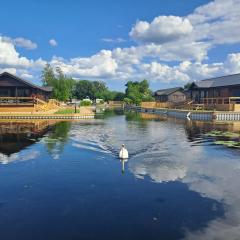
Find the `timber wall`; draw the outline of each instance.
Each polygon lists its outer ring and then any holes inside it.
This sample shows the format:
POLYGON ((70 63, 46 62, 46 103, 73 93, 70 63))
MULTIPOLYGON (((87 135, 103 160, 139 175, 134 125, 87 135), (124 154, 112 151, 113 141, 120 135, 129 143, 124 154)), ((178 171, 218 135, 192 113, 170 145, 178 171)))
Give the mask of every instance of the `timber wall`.
POLYGON ((240 110, 239 112, 221 111, 206 111, 186 110, 167 109, 161 108, 162 109, 150 108, 145 108, 137 106, 125 106, 126 111, 127 110, 132 110, 143 113, 155 114, 164 116, 169 117, 173 117, 177 118, 193 120, 210 121, 216 120, 217 121, 240 121, 240 110))

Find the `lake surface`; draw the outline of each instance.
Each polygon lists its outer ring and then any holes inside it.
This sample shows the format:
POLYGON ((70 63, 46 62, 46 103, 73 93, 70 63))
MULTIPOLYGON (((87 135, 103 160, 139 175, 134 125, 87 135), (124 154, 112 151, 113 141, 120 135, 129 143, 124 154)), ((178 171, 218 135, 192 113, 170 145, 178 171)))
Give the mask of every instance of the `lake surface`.
POLYGON ((0 239, 6 240, 19 239, 30 240, 110 239, 167 240, 176 239, 199 240, 226 239, 231 240, 240 239, 240 156, 239 143, 240 123, 218 124, 169 119, 148 115, 141 115, 134 113, 108 112, 102 118, 85 122, 49 122, 45 121, 25 122, 0 122, 0 239), (130 157, 126 163, 118 160, 118 152, 123 142, 128 149, 130 157))

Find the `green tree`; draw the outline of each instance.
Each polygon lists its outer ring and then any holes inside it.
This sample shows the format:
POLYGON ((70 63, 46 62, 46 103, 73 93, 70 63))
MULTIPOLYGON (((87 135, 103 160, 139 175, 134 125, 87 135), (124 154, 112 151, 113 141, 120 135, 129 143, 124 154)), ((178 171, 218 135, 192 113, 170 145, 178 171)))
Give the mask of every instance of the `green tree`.
POLYGON ((184 85, 184 89, 187 90, 193 85, 193 82, 190 82, 184 85))
POLYGON ((149 85, 147 80, 144 80, 140 82, 134 81, 136 82, 128 81, 126 85, 126 94, 125 101, 126 103, 130 102, 135 104, 139 106, 142 101, 152 101, 155 99, 152 97, 152 93, 150 89, 149 90, 149 85))
POLYGON ((94 87, 92 82, 87 80, 81 80, 77 81, 75 86, 75 90, 74 94, 77 99, 83 99, 87 97, 90 97, 88 98, 93 99, 95 94, 94 93, 94 87))
POLYGON ((73 90, 75 83, 75 81, 71 78, 70 78, 63 74, 61 68, 57 67, 54 73, 54 69, 52 68, 50 64, 47 64, 43 70, 42 75, 42 81, 44 86, 52 86, 53 88, 53 97, 58 100, 63 101, 65 101, 71 98, 73 94, 73 90))
POLYGON ((56 81, 54 71, 50 64, 48 63, 47 63, 42 72, 42 75, 41 75, 43 86, 53 86, 54 84, 55 79, 56 81))

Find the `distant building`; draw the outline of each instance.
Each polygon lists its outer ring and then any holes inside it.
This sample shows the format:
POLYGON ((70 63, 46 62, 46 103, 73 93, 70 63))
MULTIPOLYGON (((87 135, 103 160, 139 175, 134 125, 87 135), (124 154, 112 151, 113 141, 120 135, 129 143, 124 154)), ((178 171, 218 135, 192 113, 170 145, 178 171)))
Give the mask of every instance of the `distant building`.
POLYGON ((97 98, 95 101, 96 104, 99 104, 104 103, 104 100, 100 98, 97 98))
POLYGON ((154 97, 157 102, 163 102, 180 103, 186 101, 186 96, 183 89, 184 88, 178 87, 174 88, 172 88, 159 90, 154 93, 154 97))
POLYGON ((44 100, 48 100, 51 96, 52 92, 52 87, 44 87, 38 86, 28 81, 18 77, 6 72, 0 74, 0 97, 10 97, 14 98, 29 97, 33 98, 34 97, 44 100))
POLYGON ((233 74, 235 75, 231 75, 213 78, 199 81, 193 82, 189 89, 189 94, 192 100, 197 103, 202 103, 205 101, 203 100, 211 99, 215 99, 214 102, 217 103, 221 103, 232 97, 240 97, 240 74, 233 74))

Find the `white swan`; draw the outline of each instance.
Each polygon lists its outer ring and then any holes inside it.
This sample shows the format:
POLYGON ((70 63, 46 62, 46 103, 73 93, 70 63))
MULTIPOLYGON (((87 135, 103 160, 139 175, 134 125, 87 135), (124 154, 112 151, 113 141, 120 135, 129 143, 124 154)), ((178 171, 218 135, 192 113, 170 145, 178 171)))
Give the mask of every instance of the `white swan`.
POLYGON ((128 159, 129 155, 128 157, 128 153, 127 149, 126 149, 124 144, 122 144, 122 147, 119 153, 119 158, 122 159, 128 159))

